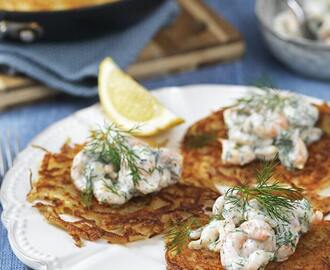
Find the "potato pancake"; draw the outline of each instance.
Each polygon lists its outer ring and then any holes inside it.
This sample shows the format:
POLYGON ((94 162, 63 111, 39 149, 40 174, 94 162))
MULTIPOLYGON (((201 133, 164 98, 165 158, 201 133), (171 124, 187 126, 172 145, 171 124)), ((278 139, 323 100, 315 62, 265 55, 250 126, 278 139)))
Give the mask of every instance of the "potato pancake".
MULTIPOLYGON (((190 127, 184 137, 181 148, 183 156, 183 172, 182 177, 184 182, 198 186, 202 186, 216 189, 214 185, 225 186, 230 186, 255 183, 255 170, 259 168, 263 163, 259 161, 254 161, 244 166, 224 164, 221 159, 222 146, 218 138, 227 138, 227 130, 224 121, 223 114, 224 108, 213 113, 207 117, 197 122, 190 127)), ((324 189, 330 186, 330 107, 325 104, 318 106, 320 117, 317 126, 323 129, 324 134, 320 140, 308 146, 309 158, 303 170, 289 170, 280 164, 275 167, 274 178, 281 182, 293 184, 306 189, 306 196, 316 203, 324 213, 330 212, 329 198, 322 198, 315 196, 316 192, 324 189)))
POLYGON ((70 146, 65 144, 59 153, 46 152, 40 168, 38 180, 32 184, 32 188, 27 197, 28 201, 32 203, 47 220, 48 222, 61 228, 68 232, 73 238, 77 246, 82 246, 83 242, 82 239, 93 241, 103 239, 111 243, 124 243, 152 237, 161 233, 174 223, 176 223, 192 216, 201 217, 205 215, 204 210, 210 210, 214 201, 219 194, 208 189, 188 186, 181 184, 177 184, 163 189, 157 193, 135 198, 121 206, 111 206, 98 203, 94 198, 91 207, 86 208, 81 199, 81 194, 76 188, 72 182, 70 175, 72 161, 75 155, 82 149, 83 145, 70 146), (68 215, 76 220, 69 222, 65 215, 68 215))
MULTIPOLYGON (((325 221, 318 224, 314 224, 311 228, 309 232, 302 236, 301 240, 299 242, 295 253, 287 260, 283 262, 274 262, 269 264, 266 268, 266 270, 330 270, 330 222, 325 221)), ((206 249, 196 250, 190 249, 186 246, 181 253, 177 254, 166 251, 167 270, 221 270, 225 269, 221 265, 219 253, 213 252, 206 249)))

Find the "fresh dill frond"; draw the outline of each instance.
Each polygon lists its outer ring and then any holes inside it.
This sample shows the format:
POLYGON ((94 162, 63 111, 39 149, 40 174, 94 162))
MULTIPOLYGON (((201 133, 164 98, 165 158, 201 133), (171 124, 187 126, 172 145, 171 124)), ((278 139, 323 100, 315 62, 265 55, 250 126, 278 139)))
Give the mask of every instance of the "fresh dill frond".
POLYGON ((219 214, 211 215, 210 220, 209 218, 209 222, 216 220, 224 220, 224 218, 222 214, 221 213, 219 214))
POLYGON ((259 78, 257 78, 250 83, 251 86, 254 86, 260 88, 275 88, 276 86, 273 80, 270 76, 266 74, 262 74, 259 78))
POLYGON ((268 161, 264 161, 261 168, 259 169, 256 168, 254 173, 257 181, 257 183, 267 182, 268 181, 273 177, 274 171, 276 167, 279 163, 278 160, 278 156, 276 155, 273 159, 268 161))
POLYGON ((189 237, 191 232, 193 228, 199 226, 199 225, 196 219, 192 218, 184 222, 180 223, 179 223, 170 228, 165 234, 166 249, 170 252, 175 254, 176 255, 182 252, 183 248, 186 246, 189 241, 190 237, 189 237))
POLYGON ((217 140, 217 136, 215 132, 212 132, 208 133, 204 133, 200 134, 188 135, 185 139, 185 144, 184 144, 186 148, 191 149, 201 148, 205 146, 209 145, 213 143, 217 140))
POLYGON ((118 172, 122 166, 126 166, 130 171, 134 185, 136 185, 141 179, 141 175, 142 169, 137 165, 140 159, 129 144, 128 138, 132 133, 134 129, 125 131, 120 129, 119 127, 114 124, 112 124, 96 130, 92 130, 90 136, 90 140, 85 149, 86 152, 97 156, 100 161, 104 163, 111 163, 114 167, 115 171, 118 172))
POLYGON ((84 206, 89 209, 91 207, 92 203, 93 193, 88 189, 87 189, 83 191, 80 196, 84 206))
POLYGON ((243 106, 242 111, 244 111, 244 106, 251 108, 256 111, 260 111, 266 108, 266 109, 271 110, 281 110, 286 105, 289 98, 289 97, 284 95, 277 91, 271 88, 266 88, 260 89, 262 88, 259 89, 264 91, 262 92, 252 91, 248 95, 238 99, 237 102, 239 105, 243 106))
POLYGON ((117 188, 115 184, 114 184, 110 181, 106 181, 106 179, 103 179, 103 182, 106 188, 113 193, 117 195, 120 195, 117 188))
POLYGON ((302 189, 294 186, 289 187, 289 186, 282 184, 277 181, 272 182, 273 172, 276 165, 275 158, 273 161, 265 162, 260 170, 256 170, 256 175, 257 185, 254 187, 249 187, 245 185, 231 188, 227 191, 225 195, 229 202, 238 207, 242 207, 243 212, 249 204, 249 200, 254 199, 256 200, 270 218, 283 221, 288 222, 287 218, 290 212, 292 212, 296 207, 295 201, 303 199, 302 189))
POLYGON ((83 204, 86 208, 90 208, 92 204, 93 195, 93 191, 92 180, 93 176, 92 173, 93 171, 89 168, 87 173, 86 174, 86 186, 85 190, 81 192, 80 196, 83 204))

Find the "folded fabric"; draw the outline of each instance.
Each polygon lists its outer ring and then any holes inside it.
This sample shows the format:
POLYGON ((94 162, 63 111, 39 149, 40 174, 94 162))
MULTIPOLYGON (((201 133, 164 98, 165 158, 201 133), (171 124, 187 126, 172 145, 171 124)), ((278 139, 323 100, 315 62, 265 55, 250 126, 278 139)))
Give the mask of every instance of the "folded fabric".
POLYGON ((105 35, 78 41, 52 42, 46 42, 30 44, 22 44, 6 41, 0 41, 0 64, 22 73, 43 83, 55 89, 71 94, 79 96, 93 96, 97 95, 97 81, 98 65, 103 58, 110 56, 117 62, 120 67, 125 68, 135 60, 138 54, 152 38, 161 27, 171 22, 175 17, 178 11, 178 7, 175 1, 171 0, 167 0, 143 20, 121 31, 112 31, 105 35))

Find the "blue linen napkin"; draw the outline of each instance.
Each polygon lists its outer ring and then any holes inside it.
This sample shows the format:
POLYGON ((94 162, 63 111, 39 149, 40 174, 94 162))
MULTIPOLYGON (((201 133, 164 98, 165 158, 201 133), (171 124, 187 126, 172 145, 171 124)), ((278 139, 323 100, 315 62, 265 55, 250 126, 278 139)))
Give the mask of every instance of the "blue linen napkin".
POLYGON ((47 42, 31 44, 22 44, 6 41, 0 42, 0 64, 27 75, 51 87, 73 95, 84 96, 93 96, 97 95, 96 77, 97 75, 99 62, 105 57, 110 56, 118 63, 120 67, 124 68, 134 61, 138 54, 152 38, 157 31, 163 26, 171 22, 178 12, 178 6, 174 0, 167 0, 143 20, 121 31, 115 31, 108 34, 90 39, 78 41, 52 42, 47 42))

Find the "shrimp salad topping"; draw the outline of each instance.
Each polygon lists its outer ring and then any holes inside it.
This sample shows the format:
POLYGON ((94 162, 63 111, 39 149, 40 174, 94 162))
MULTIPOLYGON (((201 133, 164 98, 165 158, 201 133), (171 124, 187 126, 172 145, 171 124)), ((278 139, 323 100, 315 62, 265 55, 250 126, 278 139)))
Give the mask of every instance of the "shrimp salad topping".
MULTIPOLYGON (((330 44, 330 0, 302 0, 302 6, 307 16, 307 23, 309 24, 309 28, 313 31, 318 41, 326 44, 330 44)), ((303 36, 299 22, 296 17, 291 10, 287 9, 278 14, 275 18, 273 24, 275 30, 281 35, 285 37, 298 38, 302 38, 303 36)))
POLYGON ((262 206, 261 201, 257 197, 243 202, 240 197, 244 194, 241 194, 234 189, 230 189, 225 195, 219 197, 214 204, 213 209, 213 215, 218 218, 213 219, 206 225, 196 230, 192 230, 189 235, 191 241, 188 245, 189 248, 196 249, 206 248, 215 252, 220 252, 221 259, 221 263, 226 270, 257 270, 264 269, 267 264, 272 261, 284 261, 295 252, 300 236, 308 231, 310 223, 315 220, 321 220, 324 216, 319 212, 313 213, 310 203, 305 199, 297 200, 293 200, 290 209, 286 214, 284 220, 270 216, 266 209, 262 206))
POLYGON ((87 206, 90 206, 93 195, 98 202, 113 205, 122 205, 133 197, 144 195, 158 191, 168 186, 177 183, 180 177, 182 160, 180 154, 172 150, 164 148, 154 149, 145 143, 130 136, 129 132, 120 131, 116 126, 108 126, 97 130, 92 131, 90 140, 86 145, 74 158, 71 170, 71 177, 74 184, 82 193, 82 199, 87 206))
POLYGON ((221 139, 222 147, 222 153, 221 158, 223 163, 230 164, 244 165, 256 159, 267 160, 271 160, 277 156, 283 165, 290 169, 303 169, 308 158, 308 153, 307 146, 312 143, 319 140, 322 135, 322 129, 314 127, 319 117, 319 113, 317 108, 298 95, 290 93, 283 93, 273 90, 268 89, 264 91, 253 92, 246 97, 239 99, 236 105, 225 110, 224 113, 224 121, 228 131, 228 139, 221 139))

